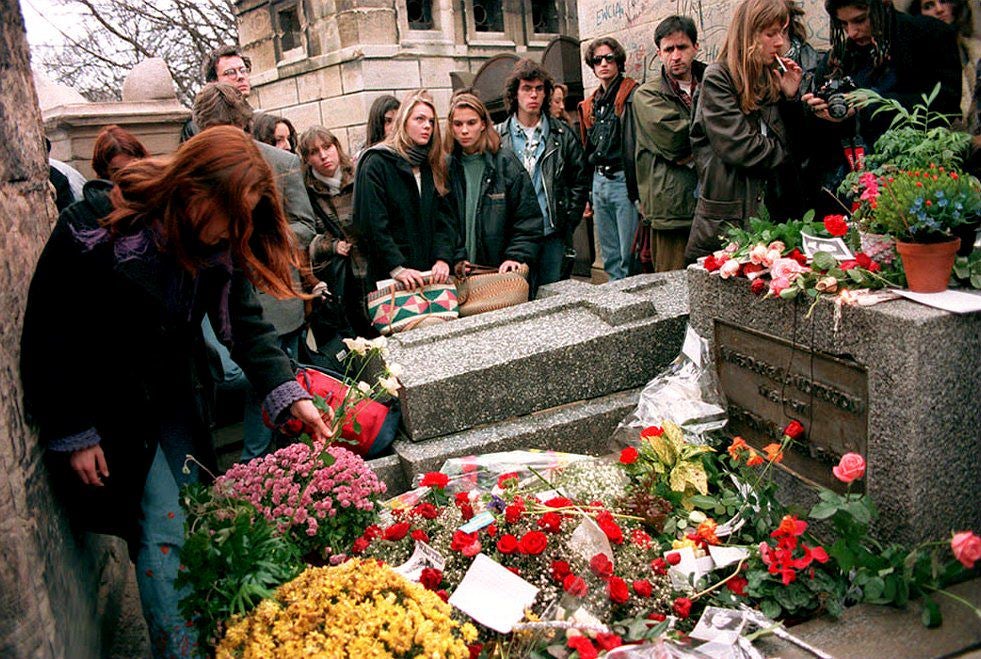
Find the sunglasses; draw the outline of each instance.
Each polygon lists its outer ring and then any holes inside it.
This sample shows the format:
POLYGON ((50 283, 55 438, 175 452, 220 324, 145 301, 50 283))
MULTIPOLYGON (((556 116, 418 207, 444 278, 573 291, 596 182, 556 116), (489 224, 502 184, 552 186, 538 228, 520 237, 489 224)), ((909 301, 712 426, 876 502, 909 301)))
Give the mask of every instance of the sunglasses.
POLYGON ((616 60, 616 56, 611 53, 609 54, 601 55, 592 57, 591 62, 593 66, 597 66, 604 62, 612 63, 616 60))

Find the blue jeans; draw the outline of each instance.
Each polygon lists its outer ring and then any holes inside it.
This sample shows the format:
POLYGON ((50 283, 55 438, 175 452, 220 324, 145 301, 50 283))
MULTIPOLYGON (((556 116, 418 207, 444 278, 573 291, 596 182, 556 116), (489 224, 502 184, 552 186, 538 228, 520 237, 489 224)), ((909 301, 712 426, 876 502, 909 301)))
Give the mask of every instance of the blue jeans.
POLYGON ((611 280, 623 279, 628 276, 633 242, 639 220, 638 212, 628 197, 625 176, 622 171, 614 174, 612 179, 594 171, 592 187, 592 207, 599 238, 599 245, 605 270, 611 280))
MULTIPOLYGON (((246 403, 243 422, 244 429, 243 446, 241 457, 241 462, 247 462, 252 459, 265 455, 270 452, 272 440, 272 430, 264 424, 262 416, 262 407, 263 401, 259 399, 254 389, 250 388, 246 403)), ((280 347, 290 360, 296 360, 298 355, 300 335, 305 330, 301 329, 279 337, 280 347)))
POLYGON ((179 504, 179 486, 196 480, 196 467, 189 474, 175 473, 159 445, 147 479, 141 503, 143 516, 140 544, 136 562, 136 576, 144 616, 148 626, 151 648, 154 657, 195 657, 201 654, 198 650, 196 629, 179 614, 178 602, 186 593, 175 588, 174 583, 180 567, 180 553, 183 545, 185 515, 179 504))

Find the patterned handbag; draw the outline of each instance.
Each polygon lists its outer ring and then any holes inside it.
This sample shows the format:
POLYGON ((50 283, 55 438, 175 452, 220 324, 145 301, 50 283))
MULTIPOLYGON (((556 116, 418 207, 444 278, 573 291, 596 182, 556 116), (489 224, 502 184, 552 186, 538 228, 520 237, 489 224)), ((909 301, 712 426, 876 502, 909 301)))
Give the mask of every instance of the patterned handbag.
POLYGON ((506 273, 500 273, 497 268, 481 266, 470 266, 465 276, 455 278, 458 296, 460 317, 470 316, 527 302, 529 298, 529 285, 528 281, 529 267, 523 264, 516 270, 506 273))
POLYGON ((368 314, 374 327, 383 335, 387 335, 423 326, 444 322, 459 317, 456 287, 451 283, 433 283, 432 278, 427 278, 427 284, 421 288, 410 289, 400 282, 369 294, 367 298, 368 314))

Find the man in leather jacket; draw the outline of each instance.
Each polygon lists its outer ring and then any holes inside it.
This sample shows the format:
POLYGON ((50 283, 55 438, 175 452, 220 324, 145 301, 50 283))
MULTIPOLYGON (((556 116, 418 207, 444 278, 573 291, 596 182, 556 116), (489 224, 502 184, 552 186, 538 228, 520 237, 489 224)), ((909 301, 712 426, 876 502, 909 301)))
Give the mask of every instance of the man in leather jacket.
POLYGON ((528 59, 522 59, 515 66, 505 84, 505 104, 511 116, 495 127, 501 136, 502 146, 512 151, 522 163, 531 178, 544 221, 544 240, 532 281, 535 286, 556 282, 561 278, 563 261, 567 252, 572 250, 574 232, 582 218, 589 187, 589 179, 582 148, 570 127, 562 121, 548 116, 554 82, 550 74, 538 64, 528 59))

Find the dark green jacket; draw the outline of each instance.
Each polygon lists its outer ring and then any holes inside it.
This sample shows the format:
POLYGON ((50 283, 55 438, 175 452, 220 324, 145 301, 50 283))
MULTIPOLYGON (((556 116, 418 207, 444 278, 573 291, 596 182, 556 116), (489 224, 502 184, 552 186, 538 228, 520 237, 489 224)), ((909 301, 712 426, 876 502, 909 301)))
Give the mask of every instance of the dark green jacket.
MULTIPOLYGON (((652 228, 659 230, 686 228, 690 226, 695 209, 696 199, 694 195, 698 178, 693 162, 683 166, 677 163, 691 156, 689 129, 692 109, 683 102, 667 79, 662 66, 652 79, 640 86, 633 95, 632 115, 635 138, 635 164, 639 197, 645 219, 652 228)), ((706 64, 696 61, 692 63, 694 77, 700 84, 706 64)))

